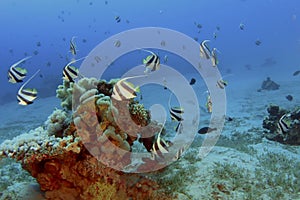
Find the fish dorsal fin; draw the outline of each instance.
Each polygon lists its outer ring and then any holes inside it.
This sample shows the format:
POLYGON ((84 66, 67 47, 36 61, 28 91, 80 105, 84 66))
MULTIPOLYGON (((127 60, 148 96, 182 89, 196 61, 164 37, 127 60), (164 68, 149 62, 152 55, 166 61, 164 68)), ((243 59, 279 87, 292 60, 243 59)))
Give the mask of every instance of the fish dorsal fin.
POLYGON ((157 55, 152 51, 141 48, 136 48, 139 50, 141 50, 145 52, 150 53, 153 55, 157 55))
POLYGON ((83 59, 87 57, 87 56, 74 60, 70 61, 66 66, 66 67, 74 63, 83 59))
POLYGON ((20 60, 12 65, 11 68, 13 68, 17 66, 23 62, 27 60, 33 56, 29 56, 27 57, 26 57, 20 60))
POLYGON ((22 91, 25 86, 40 72, 40 69, 36 71, 35 74, 32 75, 24 84, 20 87, 19 92, 22 91))

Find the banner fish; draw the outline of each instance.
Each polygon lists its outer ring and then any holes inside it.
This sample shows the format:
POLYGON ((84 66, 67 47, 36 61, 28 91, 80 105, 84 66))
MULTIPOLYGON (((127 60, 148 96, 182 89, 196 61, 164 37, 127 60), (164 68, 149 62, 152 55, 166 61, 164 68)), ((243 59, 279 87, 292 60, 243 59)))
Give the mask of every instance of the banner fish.
POLYGON ((152 159, 155 159, 157 157, 163 157, 163 153, 169 153, 168 146, 169 148, 169 143, 162 138, 161 137, 161 132, 160 132, 157 137, 155 141, 152 146, 151 150, 150 150, 152 155, 152 159))
POLYGON ((210 50, 207 44, 207 42, 211 41, 209 40, 205 40, 201 42, 200 45, 200 57, 203 58, 209 59, 210 57, 210 50))
POLYGON ((140 88, 138 86, 136 87, 131 83, 127 81, 129 79, 141 77, 145 77, 147 75, 141 75, 139 76, 127 77, 120 80, 114 85, 112 95, 111 97, 114 99, 118 101, 128 100, 137 97, 136 92, 140 92, 140 88))
POLYGON ((75 56, 76 55, 78 51, 74 40, 76 37, 77 36, 73 36, 71 40, 70 41, 70 52, 73 53, 71 54, 75 56))
POLYGON ((146 68, 145 73, 148 73, 149 71, 154 72, 152 71, 156 71, 160 69, 160 59, 158 55, 151 51, 146 50, 144 49, 140 49, 149 53, 150 53, 152 54, 148 56, 144 59, 143 60, 143 64, 144 64, 146 68))
POLYGON ((18 101, 20 105, 28 105, 33 103, 33 102, 37 97, 37 90, 35 89, 26 88, 24 89, 25 86, 38 74, 40 70, 38 70, 35 74, 22 85, 18 91, 17 98, 18 101))
POLYGON ((32 57, 31 56, 27 56, 29 57, 26 57, 13 64, 8 71, 8 79, 10 83, 14 83, 23 82, 23 80, 26 76, 27 74, 27 70, 22 68, 18 67, 18 65, 24 62, 28 59, 32 57))
POLYGON ((175 129, 176 133, 178 131, 181 125, 181 122, 184 120, 182 116, 184 112, 184 109, 181 107, 173 106, 172 108, 170 104, 172 93, 171 94, 171 95, 170 95, 168 104, 170 116, 172 121, 177 121, 178 123, 175 129))
POLYGON ((65 81, 74 82, 74 78, 75 79, 77 78, 79 74, 79 70, 75 67, 73 66, 69 66, 72 64, 76 62, 85 58, 87 57, 82 57, 82 58, 75 60, 73 60, 66 65, 63 70, 63 78, 65 81))

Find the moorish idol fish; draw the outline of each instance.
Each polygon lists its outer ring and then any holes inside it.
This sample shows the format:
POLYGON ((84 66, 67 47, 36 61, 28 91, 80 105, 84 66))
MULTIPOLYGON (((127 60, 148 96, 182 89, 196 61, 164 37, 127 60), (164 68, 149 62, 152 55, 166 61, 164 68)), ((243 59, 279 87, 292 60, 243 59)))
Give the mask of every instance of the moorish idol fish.
POLYGON ((27 71, 28 70, 18 67, 17 66, 28 59, 32 57, 31 56, 27 56, 29 57, 26 57, 13 64, 8 71, 8 78, 10 83, 15 83, 22 82, 25 77, 26 77, 27 71))
POLYGON ((111 97, 114 99, 120 101, 127 100, 137 97, 136 92, 139 92, 140 90, 138 86, 136 87, 131 83, 127 81, 129 79, 141 77, 145 77, 147 75, 141 75, 139 76, 127 77, 120 80, 114 85, 112 95, 111 97))
POLYGON ((18 101, 20 105, 28 105, 33 103, 33 102, 37 97, 37 90, 33 88, 34 89, 26 88, 24 90, 24 88, 28 83, 30 81, 37 75, 40 70, 38 70, 35 74, 22 85, 18 91, 17 98, 18 101))
POLYGON ((65 81, 74 82, 74 78, 75 79, 77 78, 79 74, 79 70, 75 67, 73 66, 69 66, 72 64, 76 62, 85 58, 87 57, 82 57, 82 58, 75 60, 73 60, 66 65, 63 70, 63 78, 65 81))
POLYGON ((211 40, 205 40, 201 42, 200 47, 200 57, 208 59, 210 58, 210 52, 209 48, 206 43, 210 41, 211 40))
POLYGON ((74 35, 70 41, 70 52, 75 56, 76 55, 78 50, 77 49, 74 39, 77 37, 75 36, 74 35))
POLYGON ((143 49, 140 49, 149 53, 150 53, 152 54, 148 56, 144 59, 143 60, 143 64, 144 64, 146 68, 145 73, 148 73, 149 71, 154 72, 152 71, 156 71, 160 69, 160 59, 158 55, 151 51, 143 49))

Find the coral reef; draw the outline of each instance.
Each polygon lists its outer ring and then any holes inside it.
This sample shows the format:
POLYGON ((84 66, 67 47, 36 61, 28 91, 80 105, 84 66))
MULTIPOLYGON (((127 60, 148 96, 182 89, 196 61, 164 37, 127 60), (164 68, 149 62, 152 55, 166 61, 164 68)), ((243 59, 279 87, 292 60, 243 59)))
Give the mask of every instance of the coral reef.
POLYGON ((269 116, 264 119, 263 122, 263 126, 266 130, 265 134, 266 138, 272 140, 277 141, 284 144, 299 145, 300 145, 300 109, 299 107, 294 109, 294 111, 289 111, 282 109, 277 105, 270 105, 267 110, 269 114, 269 116), (287 131, 283 132, 279 130, 279 122, 280 118, 284 115, 285 115, 285 123, 287 127, 287 131))
MULTIPOLYGON (((57 88, 57 97, 61 99, 62 110, 57 108, 49 117, 44 126, 18 136, 11 140, 6 140, 0 147, 0 157, 12 158, 20 162, 23 168, 29 172, 38 182, 47 199, 66 199, 70 200, 85 199, 171 199, 174 195, 166 195, 156 181, 152 180, 144 174, 134 174, 122 172, 123 168, 131 163, 131 148, 139 133, 145 140, 141 141, 148 151, 153 143, 153 139, 163 127, 150 120, 150 114, 141 103, 131 100, 119 102, 113 102, 111 98, 112 89, 117 80, 106 81, 93 78, 84 78, 75 83, 65 82, 57 88)), ((143 168, 147 165, 141 164, 143 168)))

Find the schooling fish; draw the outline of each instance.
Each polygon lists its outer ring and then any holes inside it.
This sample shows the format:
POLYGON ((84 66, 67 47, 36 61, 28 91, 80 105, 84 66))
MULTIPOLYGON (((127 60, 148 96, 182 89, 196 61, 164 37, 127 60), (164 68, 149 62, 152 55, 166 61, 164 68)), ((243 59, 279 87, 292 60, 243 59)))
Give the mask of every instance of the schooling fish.
POLYGON ((201 42, 200 47, 200 57, 208 59, 210 58, 210 52, 209 48, 206 43, 210 41, 209 40, 205 40, 201 42))
POLYGON ((33 102, 37 97, 37 91, 36 89, 24 88, 28 83, 30 81, 37 75, 40 70, 38 70, 35 74, 22 85, 18 91, 17 98, 18 101, 20 105, 28 105, 33 103, 33 102))
POLYGON ((213 48, 211 52, 211 59, 213 67, 216 67, 219 63, 216 52, 219 51, 215 48, 213 48))
POLYGON ((212 100, 210 95, 208 92, 206 104, 205 105, 207 109, 207 110, 210 114, 212 111, 212 100))
POLYGON ((294 72, 293 75, 294 76, 298 76, 296 75, 300 74, 300 70, 298 70, 294 72))
POLYGON ((150 71, 152 72, 160 69, 160 59, 158 55, 151 51, 146 50, 142 49, 142 50, 150 53, 152 54, 148 56, 144 59, 143 60, 143 64, 144 64, 146 68, 145 73, 148 73, 150 71))
POLYGON ((279 120, 277 124, 279 131, 280 134, 284 134, 288 132, 290 127, 290 125, 286 119, 287 115, 288 114, 284 114, 279 120))
POLYGON ((77 36, 73 36, 71 40, 70 41, 70 52, 75 56, 76 55, 78 51, 74 40, 76 37, 77 36))
POLYGON ((111 97, 114 99, 120 101, 127 100, 137 97, 136 92, 140 92, 140 88, 138 86, 136 87, 131 83, 127 81, 129 79, 141 77, 145 77, 147 75, 143 75, 139 76, 127 77, 120 80, 114 85, 112 95, 111 97))
POLYGON ((243 23, 239 23, 241 24, 239 26, 240 30, 244 30, 245 26, 243 23))
POLYGON ((157 137, 157 138, 153 144, 151 150, 150 150, 152 154, 152 157, 154 160, 156 156, 161 157, 163 157, 163 153, 169 153, 168 146, 169 148, 169 143, 162 138, 161 137, 161 132, 160 132, 157 137))
POLYGON ((189 84, 192 85, 194 85, 196 81, 196 80, 197 79, 193 78, 191 79, 189 84))
POLYGON ((224 89, 228 84, 228 82, 221 79, 219 81, 218 79, 216 86, 217 84, 217 88, 218 86, 220 89, 224 89))
POLYGON ((204 134, 209 133, 218 129, 216 128, 204 127, 199 130, 198 131, 199 134, 204 134))
POLYGON ((79 74, 79 70, 75 67, 73 66, 69 66, 72 64, 76 62, 85 58, 87 57, 82 57, 82 58, 75 60, 73 60, 66 65, 63 70, 63 78, 65 81, 74 82, 74 78, 75 79, 77 78, 79 74))
POLYGON ((10 83, 15 83, 22 82, 24 78, 25 78, 27 74, 27 70, 19 67, 17 66, 22 63, 28 59, 32 57, 31 56, 27 56, 29 57, 26 57, 13 64, 8 71, 8 78, 10 83))

